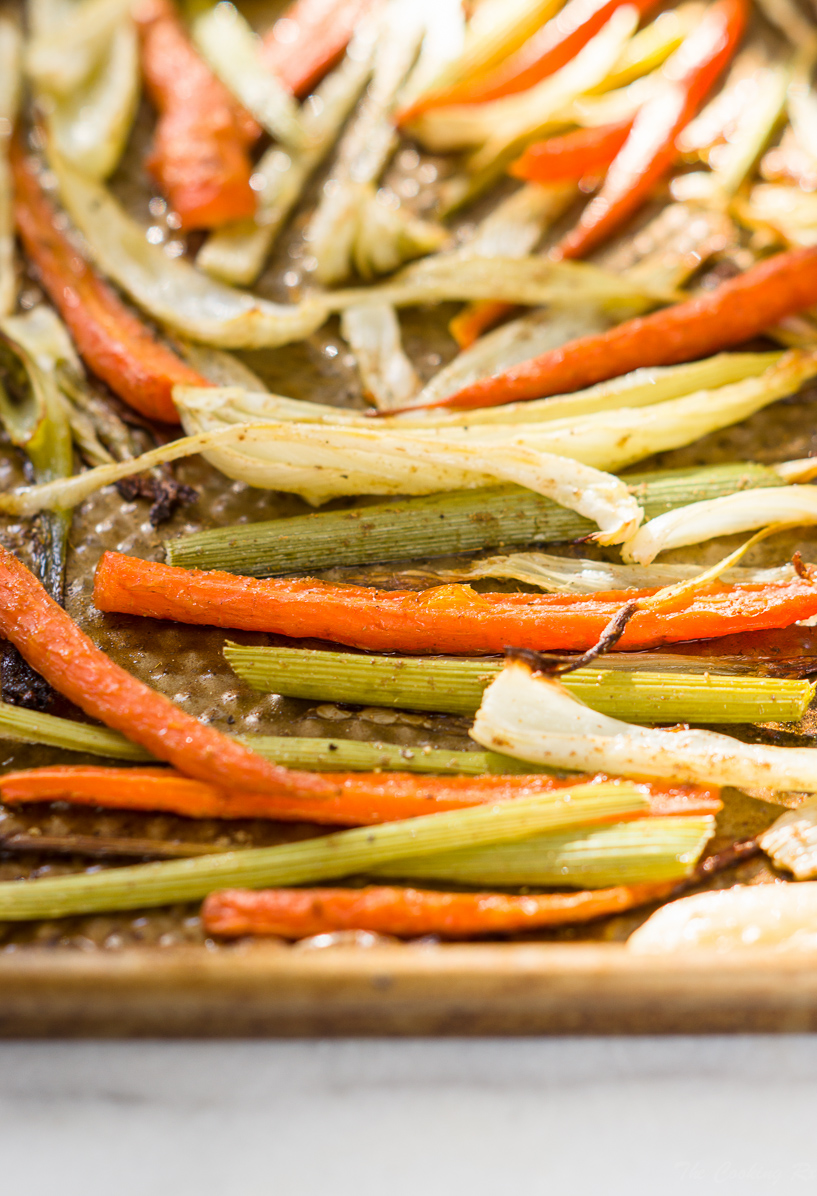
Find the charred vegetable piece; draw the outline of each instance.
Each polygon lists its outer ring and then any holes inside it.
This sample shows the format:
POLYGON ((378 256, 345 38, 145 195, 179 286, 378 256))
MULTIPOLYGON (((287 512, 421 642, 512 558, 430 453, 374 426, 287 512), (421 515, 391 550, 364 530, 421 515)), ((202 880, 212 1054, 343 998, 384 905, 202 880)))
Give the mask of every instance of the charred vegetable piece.
MULTIPOLYGON (((26 453, 38 483, 71 476, 74 464, 72 435, 65 407, 53 376, 40 366, 21 344, 0 331, 0 419, 11 442, 26 453)), ((30 531, 35 569, 46 590, 56 602, 62 604, 71 512, 57 509, 38 514, 30 531)), ((4 643, 0 666, 3 698, 13 704, 41 710, 47 708, 53 697, 50 687, 26 662, 13 645, 4 643)))

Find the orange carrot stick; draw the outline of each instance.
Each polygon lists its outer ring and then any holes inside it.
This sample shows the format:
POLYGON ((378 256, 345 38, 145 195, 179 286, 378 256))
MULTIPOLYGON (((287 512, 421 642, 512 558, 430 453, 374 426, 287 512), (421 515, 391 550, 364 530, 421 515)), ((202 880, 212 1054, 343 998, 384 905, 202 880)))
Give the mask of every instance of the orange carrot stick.
POLYGON ((250 186, 252 167, 247 150, 259 137, 260 127, 209 69, 195 51, 170 0, 143 0, 134 13, 140 30, 142 68, 148 93, 159 113, 152 152, 146 165, 179 217, 182 229, 211 228, 254 216, 257 196, 250 186))
POLYGON ((468 348, 484 333, 518 309, 514 304, 502 301, 481 300, 468 303, 448 324, 449 331, 461 350, 468 348))
POLYGON ((661 180, 667 177, 677 157, 675 143, 677 136, 694 115, 732 58, 741 39, 747 22, 749 6, 747 0, 717 0, 662 69, 667 84, 657 95, 646 102, 636 116, 627 139, 611 165, 602 188, 584 210, 577 225, 560 243, 557 254, 564 258, 582 257, 603 242, 640 208, 661 180))
MULTIPOLYGON (((657 591, 599 593, 591 595, 481 594, 462 584, 443 585, 421 592, 387 591, 307 580, 254 579, 216 571, 186 570, 106 551, 97 568, 93 599, 100 610, 199 624, 267 632, 298 638, 318 638, 369 650, 406 653, 499 654, 509 645, 540 650, 582 651, 594 646, 611 618, 631 599, 657 591)), ((799 579, 782 584, 723 586, 715 584, 660 609, 637 611, 616 647, 638 649, 671 642, 786 626, 817 613, 817 586, 799 579)))
POLYGON ((579 181, 586 177, 602 173, 610 165, 625 142, 632 126, 632 118, 593 128, 580 128, 564 135, 551 137, 529 145, 520 157, 513 161, 508 168, 508 173, 522 180, 546 184, 579 181))
POLYGON ((40 281, 64 319, 80 353, 90 370, 106 382, 127 404, 149 418, 178 424, 178 415, 172 399, 173 385, 208 386, 209 382, 178 358, 171 350, 159 343, 83 258, 61 230, 55 210, 41 188, 39 178, 19 139, 13 141, 11 151, 17 228, 40 281))
MULTIPOLYGON (((514 53, 487 73, 480 73, 453 86, 428 92, 398 116, 402 125, 429 109, 443 106, 487 102, 526 90, 568 63, 606 23, 614 11, 628 0, 570 0, 555 17, 547 22, 514 53)), ((629 0, 643 15, 656 5, 656 0, 629 0)))
POLYGON ((382 886, 353 889, 334 888, 247 890, 227 890, 210 894, 201 907, 205 931, 222 936, 271 935, 293 939, 342 930, 362 930, 408 938, 431 934, 454 939, 517 932, 536 928, 584 922, 621 912, 668 897, 677 886, 677 882, 660 882, 573 893, 512 895, 501 893, 457 893, 382 886))
MULTIPOLYGON (((5 774, 0 779, 1 800, 10 805, 59 800, 76 804, 118 809, 171 812, 193 818, 262 818, 287 821, 303 821, 342 826, 370 825, 533 795, 592 781, 608 781, 607 776, 558 778, 546 774, 468 777, 419 776, 405 773, 320 774, 327 790, 315 796, 307 792, 280 796, 225 788, 157 767, 132 769, 91 766, 55 766, 5 774)), ((650 805, 650 816, 716 814, 721 808, 717 788, 661 781, 638 783, 650 805)))
POLYGON ((161 759, 169 762, 188 775, 233 788, 243 788, 266 794, 332 794, 334 785, 317 774, 293 771, 272 764, 213 728, 204 725, 116 665, 82 631, 11 552, 0 546, 0 635, 13 643, 28 663, 56 689, 92 717, 117 730, 161 759))
POLYGON ((787 316, 817 304, 817 246, 777 254, 707 293, 643 317, 630 320, 599 334, 579 338, 491 377, 484 378, 443 399, 430 403, 428 407, 471 409, 572 392, 644 366, 667 365, 702 358, 751 339, 787 316))
POLYGON ((263 57, 267 66, 275 72, 281 82, 298 98, 305 97, 341 57, 359 21, 376 6, 377 0, 295 0, 263 38, 263 57))

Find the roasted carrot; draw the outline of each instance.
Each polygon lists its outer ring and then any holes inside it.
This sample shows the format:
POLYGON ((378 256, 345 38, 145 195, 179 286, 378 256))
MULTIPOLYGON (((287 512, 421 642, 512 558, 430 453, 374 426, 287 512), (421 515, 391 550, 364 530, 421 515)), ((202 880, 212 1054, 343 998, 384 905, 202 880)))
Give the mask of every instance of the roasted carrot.
POLYGON ((272 764, 210 726, 204 725, 116 665, 82 631, 11 552, 0 546, 0 635, 15 645, 27 662, 57 690, 91 716, 113 728, 188 775, 232 788, 277 795, 295 794, 332 795, 335 786, 317 774, 291 771, 272 764))
MULTIPOLYGON (((199 624, 267 632, 298 638, 318 638, 373 651, 466 654, 502 653, 507 645, 538 650, 585 650, 595 645, 610 619, 631 600, 657 591, 599 593, 594 595, 480 594, 467 585, 447 584, 421 592, 387 591, 307 580, 254 579, 216 571, 187 570, 106 551, 100 561, 95 577, 94 600, 100 610, 199 624)), ((817 613, 817 585, 799 579, 783 584, 727 586, 712 585, 659 610, 640 610, 633 616, 617 646, 630 649, 651 647, 664 643, 786 626, 817 613)))
POLYGON ((38 278, 61 314, 87 367, 110 386, 127 404, 149 418, 178 424, 178 416, 171 396, 174 385, 208 386, 209 382, 158 341, 95 272, 61 230, 55 210, 41 188, 35 165, 27 158, 21 142, 16 138, 10 151, 14 183, 16 225, 25 248, 37 271, 38 278))
POLYGON ((626 141, 632 125, 632 118, 614 123, 590 128, 580 128, 561 136, 554 136, 531 144, 508 168, 508 173, 519 179, 546 184, 574 181, 578 182, 587 177, 602 174, 614 159, 626 141))
POLYGON ((258 124, 237 102, 196 53, 170 0, 142 0, 135 13, 140 32, 142 70, 148 92, 159 114, 152 151, 146 165, 180 219, 182 229, 211 228, 254 216, 257 196, 250 186, 252 167, 247 150, 261 134, 258 124))
POLYGON ((584 922, 621 912, 668 897, 677 886, 675 882, 660 882, 570 893, 513 895, 502 893, 446 892, 389 886, 373 886, 360 889, 336 888, 249 890, 228 890, 209 894, 202 906, 204 930, 221 936, 272 935, 292 939, 343 930, 361 930, 407 938, 430 934, 457 939, 523 931, 534 928, 584 922))
MULTIPOLYGON (((170 809, 193 816, 258 816, 347 823, 385 821, 429 812, 430 808, 450 809, 553 789, 562 783, 540 774, 530 777, 431 778, 407 774, 322 774, 290 770, 273 764, 213 728, 199 722, 115 664, 78 627, 35 578, 7 549, 0 547, 0 634, 15 645, 27 662, 56 689, 92 717, 117 730, 184 774, 157 774, 156 770, 56 769, 28 775, 32 780, 4 777, 3 792, 9 801, 15 800, 46 800, 59 794, 74 800, 131 808, 170 809)), ((655 812, 675 812, 702 804, 705 810, 718 800, 716 791, 690 786, 657 786, 655 812)))
POLYGON ((643 317, 630 320, 602 333, 579 338, 491 377, 484 378, 428 406, 461 409, 471 409, 572 392, 644 366, 666 365, 698 359, 750 340, 787 316, 817 304, 817 247, 776 254, 710 292, 643 317))
POLYGON ((263 56, 266 63, 290 91, 299 98, 308 95, 311 90, 341 57, 359 21, 376 6, 378 0, 295 0, 270 29, 263 39, 263 56))
MULTIPOLYGON (((116 809, 170 812, 194 818, 261 818, 349 826, 375 824, 517 798, 594 780, 605 781, 605 776, 558 778, 546 774, 469 777, 420 776, 402 773, 320 774, 328 789, 316 796, 307 792, 280 796, 227 788, 159 768, 115 768, 91 766, 56 766, 10 773, 0 777, 1 800, 10 805, 57 800, 116 809)), ((651 816, 716 814, 721 807, 717 788, 662 782, 644 782, 641 787, 650 804, 651 816)))
POLYGON ((515 305, 501 301, 482 300, 469 303, 448 323, 449 331, 461 350, 468 348, 482 335, 506 317, 511 315, 518 309, 515 305))
MULTIPOLYGON (((559 13, 536 32, 518 50, 488 72, 484 72, 447 88, 428 91, 398 116, 399 122, 405 124, 423 112, 435 107, 486 102, 526 90, 569 62, 609 19, 613 12, 628 0, 569 0, 559 13)), ((657 0, 629 0, 643 15, 656 5, 657 0)))
POLYGON ((748 0, 717 0, 663 68, 666 85, 639 110, 625 143, 611 164, 602 188, 586 207, 575 228, 563 238, 555 253, 564 258, 583 257, 627 221, 646 201, 658 183, 668 175, 677 157, 675 142, 679 133, 694 115, 731 59, 742 37, 748 17, 748 0))

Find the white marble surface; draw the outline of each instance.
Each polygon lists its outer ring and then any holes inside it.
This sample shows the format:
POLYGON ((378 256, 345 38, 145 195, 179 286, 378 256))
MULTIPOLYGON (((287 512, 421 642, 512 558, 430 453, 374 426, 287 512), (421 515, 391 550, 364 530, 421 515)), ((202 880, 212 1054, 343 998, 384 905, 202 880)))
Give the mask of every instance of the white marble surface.
POLYGON ((571 1196, 675 1196, 708 1193, 747 1195, 817 1191, 817 1162, 814 1148, 817 1111, 817 1037, 738 1038, 148 1043, 0 1043, 0 1192, 28 1196, 320 1196, 490 1196, 565 1193, 571 1196))

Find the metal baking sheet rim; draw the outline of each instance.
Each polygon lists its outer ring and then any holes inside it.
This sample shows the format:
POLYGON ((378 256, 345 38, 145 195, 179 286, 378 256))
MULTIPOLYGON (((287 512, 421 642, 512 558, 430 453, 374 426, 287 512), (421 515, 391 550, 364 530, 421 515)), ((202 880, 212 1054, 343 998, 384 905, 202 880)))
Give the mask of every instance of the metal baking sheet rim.
POLYGON ((663 957, 639 957, 617 944, 525 944, 517 943, 299 951, 276 945, 256 945, 213 954, 205 949, 133 949, 112 955, 31 949, 0 958, 0 1037, 177 1038, 539 1035, 742 1033, 801 1033, 817 1031, 817 962, 812 956, 750 950, 729 957, 701 951, 663 957))

